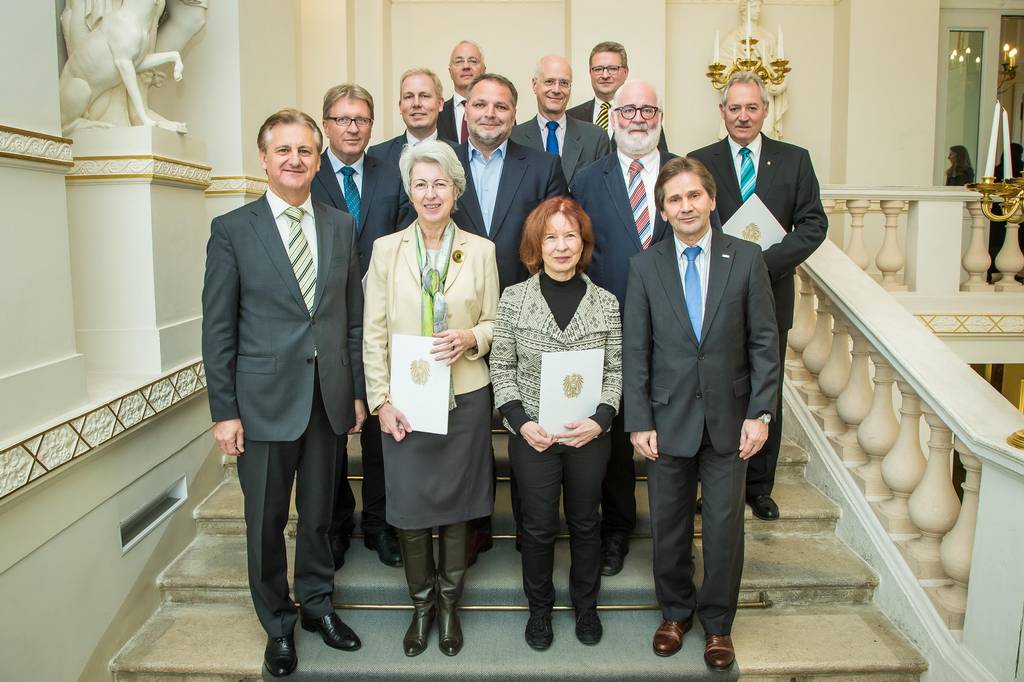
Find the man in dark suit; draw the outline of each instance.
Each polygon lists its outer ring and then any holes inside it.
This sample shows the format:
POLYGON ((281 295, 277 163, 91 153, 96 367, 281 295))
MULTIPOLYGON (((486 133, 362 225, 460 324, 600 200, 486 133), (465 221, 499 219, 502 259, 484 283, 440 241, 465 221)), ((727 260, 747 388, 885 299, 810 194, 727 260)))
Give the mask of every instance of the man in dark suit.
MULTIPOLYGON (((344 84, 330 88, 325 95, 323 107, 323 126, 329 142, 320 159, 320 166, 312 184, 312 194, 315 199, 351 215, 355 221, 358 256, 361 277, 368 271, 374 239, 408 226, 415 217, 404 190, 398 168, 364 152, 372 132, 374 111, 372 96, 359 85, 344 84)), ((390 566, 402 566, 396 532, 385 521, 385 480, 379 420, 370 415, 363 425, 360 437, 363 469, 361 526, 366 547, 375 550, 383 563, 390 566)), ((335 507, 330 533, 336 568, 341 567, 354 527, 355 498, 348 480, 347 458, 343 458, 337 472, 335 507)))
MULTIPOLYGON (((654 187, 660 168, 674 156, 657 149, 663 115, 658 95, 652 85, 634 81, 620 89, 615 98, 617 110, 612 110, 610 124, 618 141, 617 150, 578 172, 575 177, 571 192, 592 220, 595 246, 588 274, 595 283, 613 293, 624 309, 629 259, 660 241, 669 230, 654 205, 654 187)), ((602 497, 602 575, 614 575, 620 572, 629 547, 628 541, 636 523, 635 474, 633 452, 620 410, 613 421, 611 432, 611 453, 603 482, 602 497)))
MULTIPOLYGON (((762 252, 772 283, 779 336, 779 355, 784 364, 788 332, 792 325, 794 305, 794 271, 826 238, 828 220, 821 203, 818 182, 808 153, 805 149, 766 137, 760 132, 770 106, 766 90, 758 77, 750 73, 739 73, 731 77, 724 90, 720 108, 728 133, 724 140, 690 153, 712 172, 719 190, 717 212, 722 224, 726 223, 751 194, 756 193, 787 233, 783 240, 762 252)), ((751 461, 747 474, 746 499, 756 517, 767 520, 779 519, 779 508, 771 496, 782 437, 782 381, 780 377, 776 409, 776 421, 761 455, 751 461)))
POLYGON ((267 174, 269 189, 265 197, 213 220, 208 248, 203 298, 202 345, 215 440, 225 454, 237 457, 238 475, 244 497, 249 581, 254 608, 268 636, 264 665, 272 676, 289 675, 298 663, 292 631, 299 615, 289 594, 284 530, 288 519, 292 485, 296 481, 298 520, 294 584, 304 629, 319 632, 327 645, 348 651, 360 648, 359 638, 336 616, 332 605, 334 566, 326 531, 331 519, 336 464, 342 456, 339 439, 359 428, 366 415, 362 359, 362 297, 352 218, 310 198, 310 185, 318 167, 322 137, 314 120, 298 110, 284 110, 268 118, 258 134, 261 162, 267 174))
MULTIPOLYGON (((595 98, 567 110, 566 114, 570 117, 597 125, 606 131, 613 148, 615 144, 613 133, 611 110, 613 106, 613 98, 619 89, 625 82, 629 73, 627 54, 624 45, 613 41, 607 41, 597 44, 591 51, 589 61, 589 71, 595 98)), ((667 153, 668 149, 664 131, 659 132, 658 149, 667 153)))
MULTIPOLYGON (((467 185, 453 218, 461 228, 487 238, 495 243, 500 290, 527 279, 529 274, 519 257, 522 229, 527 217, 538 204, 550 197, 568 195, 567 185, 558 159, 552 155, 517 144, 509 139, 515 120, 518 94, 513 83, 502 75, 484 73, 474 80, 468 91, 467 108, 469 141, 456 147, 456 152, 465 170, 467 185)), ((492 545, 490 517, 472 522, 467 558, 471 566, 480 552, 490 549, 492 545)), ((514 514, 519 508, 514 478, 510 487, 514 514)))
POLYGON ((466 100, 471 83, 487 70, 480 46, 473 41, 463 40, 454 47, 450 56, 449 73, 453 83, 454 92, 453 97, 445 101, 438 122, 438 137, 443 140, 464 144, 468 139, 468 122, 465 117, 466 100))
POLYGON ((607 155, 610 150, 610 144, 604 130, 593 124, 567 117, 565 110, 571 93, 572 71, 569 62, 561 56, 546 56, 539 61, 532 82, 532 87, 537 99, 538 116, 513 128, 511 139, 519 144, 560 156, 563 172, 570 186, 577 170, 607 155))
POLYGON ((443 93, 441 81, 432 70, 424 68, 416 68, 405 71, 400 80, 399 110, 407 129, 392 139, 370 147, 367 153, 397 168, 401 153, 406 145, 414 146, 424 141, 438 139, 438 119, 443 103, 443 93))
POLYGON ((730 633, 737 606, 743 562, 744 529, 743 500, 747 462, 764 445, 774 415, 780 370, 777 331, 767 271, 758 246, 711 229, 710 215, 715 206, 715 183, 707 169, 694 159, 678 158, 666 163, 656 185, 656 202, 674 234, 631 260, 624 316, 624 403, 626 427, 637 450, 647 459, 656 592, 664 620, 653 637, 653 652, 664 657, 677 652, 696 612, 705 631, 705 661, 712 669, 728 669, 735 658, 730 633), (693 582, 692 540, 698 475, 704 492, 702 538, 704 577, 699 593, 693 582))

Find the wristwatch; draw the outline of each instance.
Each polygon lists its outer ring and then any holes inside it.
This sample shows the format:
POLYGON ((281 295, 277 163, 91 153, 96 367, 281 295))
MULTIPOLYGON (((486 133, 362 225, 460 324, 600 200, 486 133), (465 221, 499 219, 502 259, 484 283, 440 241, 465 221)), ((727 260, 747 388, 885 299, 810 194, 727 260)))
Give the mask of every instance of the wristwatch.
POLYGON ((767 425, 771 423, 771 414, 767 412, 762 412, 756 419, 761 422, 767 425))

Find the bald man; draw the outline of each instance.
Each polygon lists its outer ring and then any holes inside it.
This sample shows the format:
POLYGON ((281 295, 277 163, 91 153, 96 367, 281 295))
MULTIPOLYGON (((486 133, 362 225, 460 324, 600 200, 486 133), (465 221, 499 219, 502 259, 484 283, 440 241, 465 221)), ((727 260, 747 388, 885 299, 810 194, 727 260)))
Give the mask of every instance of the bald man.
POLYGON ((480 46, 473 41, 463 40, 455 45, 450 56, 449 67, 449 74, 452 80, 454 91, 453 97, 445 101, 437 122, 438 138, 457 143, 465 143, 468 139, 468 122, 465 116, 465 109, 469 86, 475 79, 486 71, 484 59, 480 46))

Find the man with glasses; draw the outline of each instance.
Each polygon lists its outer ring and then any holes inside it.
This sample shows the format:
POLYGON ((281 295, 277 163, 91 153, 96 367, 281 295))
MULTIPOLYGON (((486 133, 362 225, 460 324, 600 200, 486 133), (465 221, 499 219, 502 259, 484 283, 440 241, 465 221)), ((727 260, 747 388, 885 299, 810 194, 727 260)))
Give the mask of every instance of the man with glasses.
POLYGON ((603 130, 593 124, 567 117, 566 108, 571 94, 572 72, 570 64, 563 56, 546 56, 539 61, 531 84, 537 101, 538 116, 515 127, 510 138, 517 143, 559 156, 565 177, 570 184, 577 170, 608 154, 611 146, 603 130))
MULTIPOLYGON (((323 102, 323 127, 329 142, 320 159, 320 166, 312 184, 312 195, 314 199, 350 214, 355 224, 357 249, 361 276, 367 273, 374 239, 409 225, 415 217, 403 188, 398 168, 365 153, 372 131, 374 110, 372 95, 358 84, 343 84, 328 89, 323 102)), ((402 566, 396 533, 385 521, 385 484, 379 419, 370 415, 363 425, 360 437, 362 460, 362 492, 363 508, 361 522, 365 546, 376 551, 380 560, 388 566, 402 566)), ((337 468, 335 503, 330 531, 331 547, 336 568, 341 568, 354 526, 355 499, 347 477, 347 458, 343 455, 337 468)))
MULTIPOLYGON (((598 43, 591 51, 589 61, 589 71, 595 98, 565 111, 568 116, 579 120, 593 123, 605 130, 614 147, 614 127, 611 123, 611 109, 614 96, 627 79, 629 73, 627 53, 624 46, 620 43, 612 41, 598 43)), ((658 147, 663 153, 668 150, 663 130, 659 135, 658 147)))
POLYGON ((438 135, 440 139, 458 143, 465 143, 468 139, 468 122, 465 116, 466 101, 470 85, 475 79, 486 71, 484 60, 480 46, 473 41, 463 40, 454 47, 450 56, 449 73, 453 83, 454 91, 453 97, 445 101, 438 123, 438 135))
POLYGON ((367 153, 383 160, 397 168, 401 153, 406 145, 415 146, 425 141, 439 139, 438 122, 443 103, 442 82, 432 70, 425 68, 412 68, 403 73, 400 82, 399 110, 407 130, 390 140, 370 147, 367 153))
MULTIPOLYGON (((576 173, 571 192, 592 220, 595 246, 588 274, 595 283, 611 292, 618 298, 623 315, 630 258, 635 254, 645 251, 667 234, 666 224, 655 207, 653 192, 660 168, 674 156, 658 149, 663 113, 660 97, 650 83, 632 82, 622 86, 615 95, 609 121, 617 147, 616 152, 606 156, 576 173)), ((620 572, 629 547, 629 537, 636 524, 635 473, 632 446, 624 429, 623 410, 619 410, 611 429, 611 453, 602 487, 602 575, 614 575, 620 572)))

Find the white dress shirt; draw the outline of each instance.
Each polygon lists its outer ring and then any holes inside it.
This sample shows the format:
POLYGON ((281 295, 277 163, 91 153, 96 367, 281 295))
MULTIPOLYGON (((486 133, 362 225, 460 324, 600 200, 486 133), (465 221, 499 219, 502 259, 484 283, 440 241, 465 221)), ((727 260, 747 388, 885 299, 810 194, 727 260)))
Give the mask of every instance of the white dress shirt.
MULTIPOLYGON (((652 231, 658 212, 654 199, 654 189, 660 169, 660 151, 656 149, 638 160, 643 166, 640 175, 645 187, 648 212, 650 216, 652 231)), ((619 160, 628 194, 629 180, 629 167, 634 160, 617 150, 617 155, 619 160)))
POLYGON ((567 116, 563 113, 560 119, 552 119, 547 118, 542 114, 538 113, 536 118, 541 134, 542 145, 546 148, 548 135, 547 123, 551 120, 555 120, 558 125, 555 133, 558 144, 559 156, 563 154, 567 116))
MULTIPOLYGON (((727 136, 728 143, 730 147, 736 173, 737 182, 740 182, 741 172, 742 156, 740 152, 742 146, 738 144, 729 136, 727 136)), ((759 164, 759 158, 762 147, 762 138, 760 133, 747 147, 751 152, 750 156, 753 166, 756 180, 759 164)))
POLYGON ((414 147, 424 142, 437 140, 438 134, 436 128, 428 137, 421 140, 413 135, 407 130, 406 135, 407 144, 411 147, 414 147))
MULTIPOLYGON (((600 98, 595 97, 592 118, 592 123, 599 126, 598 119, 600 112, 602 101, 600 98)), ((611 102, 609 102, 608 119, 607 134, 610 140, 613 136, 613 119, 614 115, 611 102)))
MULTIPOLYGON (((276 224, 287 255, 290 236, 291 220, 284 213, 291 205, 268 188, 265 196, 276 224)), ((300 207, 304 212, 300 227, 307 241, 312 259, 314 268, 318 268, 318 247, 315 226, 315 219, 313 211, 311 196, 308 196, 300 207)))
MULTIPOLYGON (((327 149, 327 155, 344 198, 344 177, 341 171, 342 167, 347 166, 342 161, 336 157, 329 146, 327 149)), ((355 171, 352 177, 361 198, 362 196, 362 182, 365 156, 364 152, 356 162, 350 165, 355 171)))
POLYGON ((463 118, 465 114, 465 104, 468 100, 460 94, 456 92, 453 95, 453 110, 455 118, 455 132, 457 137, 461 140, 461 129, 463 118))
MULTIPOLYGON (((702 238, 696 243, 701 249, 694 262, 697 268, 701 286, 701 327, 706 313, 706 303, 709 278, 710 262, 711 231, 710 226, 702 238)), ((688 266, 688 260, 683 250, 688 247, 673 234, 677 258, 680 279, 683 285, 684 295, 687 295, 685 279, 685 273, 688 266)))

